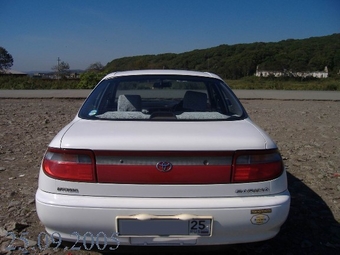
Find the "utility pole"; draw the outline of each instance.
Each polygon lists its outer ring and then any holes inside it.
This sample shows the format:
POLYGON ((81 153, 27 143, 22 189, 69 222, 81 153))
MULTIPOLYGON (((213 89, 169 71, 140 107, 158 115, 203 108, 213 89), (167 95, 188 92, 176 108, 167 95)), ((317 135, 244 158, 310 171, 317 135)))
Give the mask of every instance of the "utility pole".
POLYGON ((58 67, 57 71, 58 73, 57 74, 57 78, 59 81, 60 77, 60 59, 58 56, 57 61, 57 69, 58 67))

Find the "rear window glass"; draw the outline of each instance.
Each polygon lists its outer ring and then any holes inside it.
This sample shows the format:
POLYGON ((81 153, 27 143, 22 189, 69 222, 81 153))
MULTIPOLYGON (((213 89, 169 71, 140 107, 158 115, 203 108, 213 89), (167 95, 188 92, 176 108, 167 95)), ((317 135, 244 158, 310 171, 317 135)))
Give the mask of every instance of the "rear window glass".
POLYGON ((245 114, 241 105, 229 88, 220 80, 214 78, 210 78, 175 75, 140 75, 136 76, 118 77, 101 81, 92 92, 80 110, 79 117, 86 119, 125 120, 170 120, 174 121, 189 120, 193 121, 212 120, 234 120, 244 118, 245 114))

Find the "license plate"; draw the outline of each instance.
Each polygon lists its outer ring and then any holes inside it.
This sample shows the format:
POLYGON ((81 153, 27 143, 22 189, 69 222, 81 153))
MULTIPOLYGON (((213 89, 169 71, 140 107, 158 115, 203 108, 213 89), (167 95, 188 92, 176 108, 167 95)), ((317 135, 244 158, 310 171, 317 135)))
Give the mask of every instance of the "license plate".
POLYGON ((117 233, 119 233, 119 236, 131 236, 129 237, 138 236, 211 236, 212 226, 212 219, 207 217, 197 217, 189 219, 181 219, 175 216, 153 216, 148 219, 139 219, 138 216, 121 216, 116 218, 117 226, 117 233))
POLYGON ((194 219, 189 221, 189 235, 209 236, 210 236, 211 232, 211 220, 209 219, 194 219))

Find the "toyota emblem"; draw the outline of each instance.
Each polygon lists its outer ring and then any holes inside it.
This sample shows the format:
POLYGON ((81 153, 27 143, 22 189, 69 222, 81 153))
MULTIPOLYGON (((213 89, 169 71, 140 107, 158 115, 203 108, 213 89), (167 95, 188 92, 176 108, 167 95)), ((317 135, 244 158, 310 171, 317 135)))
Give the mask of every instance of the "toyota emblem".
POLYGON ((161 171, 162 172, 169 172, 172 168, 173 167, 171 163, 169 162, 165 162, 161 161, 163 162, 158 162, 156 165, 157 170, 161 171))

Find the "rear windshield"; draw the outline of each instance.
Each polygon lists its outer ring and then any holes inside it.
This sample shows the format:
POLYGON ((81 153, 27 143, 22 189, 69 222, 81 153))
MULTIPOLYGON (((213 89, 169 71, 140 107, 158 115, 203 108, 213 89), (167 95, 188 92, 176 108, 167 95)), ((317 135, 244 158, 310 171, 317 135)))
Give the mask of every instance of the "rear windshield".
POLYGON ((141 120, 146 121, 150 120, 183 121, 235 120, 244 118, 246 115, 242 106, 230 89, 220 80, 214 78, 210 78, 176 75, 140 75, 136 76, 118 77, 104 80, 99 83, 90 95, 80 110, 79 117, 85 119, 124 120, 141 120))

